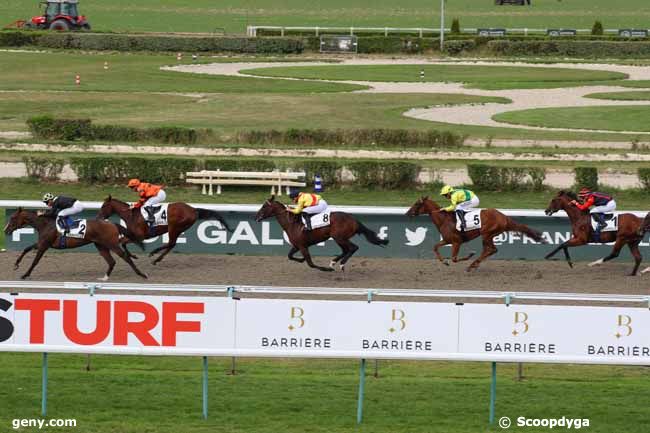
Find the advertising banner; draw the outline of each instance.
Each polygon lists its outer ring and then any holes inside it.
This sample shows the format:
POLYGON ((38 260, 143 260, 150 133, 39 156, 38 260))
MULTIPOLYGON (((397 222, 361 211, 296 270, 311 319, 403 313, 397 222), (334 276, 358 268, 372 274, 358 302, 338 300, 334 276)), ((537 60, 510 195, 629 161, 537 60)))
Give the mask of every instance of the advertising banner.
POLYGON ((263 299, 199 297, 45 294, 0 294, 0 351, 22 351, 161 355, 321 357, 330 358, 448 359, 455 360, 650 365, 650 311, 646 308, 430 303, 263 299))

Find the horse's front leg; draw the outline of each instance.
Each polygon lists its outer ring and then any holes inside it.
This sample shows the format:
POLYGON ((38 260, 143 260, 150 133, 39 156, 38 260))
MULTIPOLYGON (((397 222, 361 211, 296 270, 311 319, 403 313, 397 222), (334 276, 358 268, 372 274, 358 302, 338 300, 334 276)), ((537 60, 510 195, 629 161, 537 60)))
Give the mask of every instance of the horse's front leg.
POLYGON ((17 259, 14 266, 14 270, 17 270, 22 260, 26 254, 37 247, 37 243, 35 243, 25 248, 17 259))
POLYGON ((443 257, 440 252, 440 248, 449 244, 450 243, 445 240, 444 239, 435 244, 433 251, 437 258, 440 262, 446 265, 450 265, 449 264, 448 260, 443 257))
POLYGON ((295 256, 295 252, 296 253, 299 251, 298 248, 292 246, 292 247, 288 254, 288 259, 292 261, 296 261, 297 262, 302 263, 306 260, 305 259, 304 257, 300 258, 296 258, 295 256))
POLYGON ((307 248, 308 247, 302 247, 301 246, 300 251, 308 265, 312 268, 314 268, 325 272, 329 272, 334 271, 334 269, 329 267, 324 267, 318 266, 314 264, 307 248))
POLYGON ((50 247, 48 246, 44 246, 46 247, 39 247, 39 248, 33 261, 26 273, 21 276, 21 279, 25 279, 30 276, 32 272, 36 265, 37 265, 47 249, 50 247))

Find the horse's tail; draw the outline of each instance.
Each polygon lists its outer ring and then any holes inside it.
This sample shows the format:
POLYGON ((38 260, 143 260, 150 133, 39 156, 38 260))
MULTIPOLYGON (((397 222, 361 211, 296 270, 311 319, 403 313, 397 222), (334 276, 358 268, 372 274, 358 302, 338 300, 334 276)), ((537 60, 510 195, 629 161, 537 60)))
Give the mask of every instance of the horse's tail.
POLYGON ((543 238, 542 233, 530 228, 526 225, 519 223, 509 217, 508 220, 507 231, 515 232, 526 235, 532 239, 537 242, 544 243, 548 242, 543 238))
POLYGON ((650 212, 647 213, 638 231, 638 235, 642 236, 648 231, 650 231, 650 212))
POLYGON ((145 246, 142 240, 138 240, 137 238, 128 228, 116 223, 113 224, 117 227, 119 233, 123 236, 127 238, 132 242, 138 246, 142 251, 145 251, 145 246))
POLYGON ((373 231, 368 228, 357 220, 358 227, 356 233, 356 234, 360 234, 364 236, 369 242, 375 245, 384 246, 389 243, 389 239, 382 239, 373 231))
POLYGON ((208 209, 200 208, 196 208, 197 214, 197 219, 214 219, 218 221, 225 227, 228 232, 233 232, 233 231, 222 216, 218 212, 208 209))

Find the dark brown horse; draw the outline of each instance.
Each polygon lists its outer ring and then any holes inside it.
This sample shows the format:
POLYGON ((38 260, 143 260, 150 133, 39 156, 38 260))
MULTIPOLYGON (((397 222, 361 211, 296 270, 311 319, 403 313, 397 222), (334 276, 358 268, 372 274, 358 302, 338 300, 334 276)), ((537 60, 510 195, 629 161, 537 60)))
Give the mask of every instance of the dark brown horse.
POLYGON ((461 258, 457 258, 461 244, 472 240, 481 236, 483 245, 483 250, 480 256, 469 265, 467 272, 477 268, 483 260, 497 252, 494 242, 495 237, 505 232, 516 232, 526 235, 535 241, 545 243, 540 233, 524 225, 517 222, 495 209, 481 209, 481 228, 461 233, 456 228, 456 216, 454 212, 444 212, 437 203, 427 197, 421 197, 411 207, 405 215, 412 217, 420 215, 430 215, 432 221, 440 233, 442 240, 435 245, 433 250, 439 261, 448 265, 448 259, 443 258, 439 251, 441 247, 452 244, 452 261, 455 262, 468 260, 475 254, 473 253, 461 258))
POLYGON ((627 244, 634 258, 635 264, 631 276, 636 275, 642 259, 639 249, 639 244, 643 238, 642 219, 630 213, 618 214, 618 232, 602 232, 598 240, 594 240, 590 212, 586 210, 582 211, 571 203, 578 198, 573 192, 559 191, 549 204, 545 212, 549 216, 561 210, 565 211, 568 216, 572 226, 572 237, 547 254, 545 258, 549 259, 562 249, 569 266, 573 266, 568 250, 569 247, 582 246, 591 242, 606 243, 615 242, 612 252, 607 256, 589 264, 589 266, 595 266, 618 257, 622 248, 627 244))
POLYGON ((214 219, 220 222, 228 231, 232 231, 220 214, 215 211, 207 209, 194 208, 184 203, 178 202, 169 204, 167 217, 168 225, 158 226, 151 232, 139 208, 131 208, 129 204, 113 198, 109 195, 105 200, 98 214, 96 219, 105 219, 116 213, 126 223, 129 240, 140 241, 167 233, 169 233, 169 241, 151 252, 149 257, 163 251, 153 262, 154 265, 158 263, 175 247, 178 237, 198 220, 203 219, 214 219))
POLYGON ((342 212, 330 212, 330 225, 305 232, 300 216, 289 212, 286 206, 271 196, 262 206, 256 214, 256 221, 261 221, 274 216, 287 235, 292 246, 288 254, 289 259, 300 263, 305 262, 311 267, 324 271, 333 271, 336 263, 340 261, 340 269, 344 272, 346 263, 359 247, 349 240, 354 236, 361 233, 371 244, 383 246, 388 244, 388 240, 380 239, 375 232, 369 229, 349 214, 342 212), (308 250, 310 246, 329 240, 330 237, 342 248, 342 253, 332 260, 329 267, 321 267, 314 264, 308 250), (293 257, 299 250, 301 252, 302 258, 293 257))
POLYGON ((147 278, 147 275, 143 273, 136 267, 128 253, 122 250, 121 240, 126 234, 126 229, 110 222, 87 220, 84 238, 74 238, 67 236, 62 244, 61 237, 55 226, 55 217, 39 216, 36 212, 19 208, 11 217, 5 228, 4 232, 8 235, 17 229, 27 226, 33 227, 38 233, 38 238, 37 242, 25 248, 16 261, 14 267, 17 271, 23 258, 29 251, 36 249, 37 253, 27 272, 20 278, 24 279, 30 276, 33 270, 47 250, 51 248, 60 249, 76 248, 87 244, 93 243, 108 265, 105 276, 100 280, 107 281, 115 265, 115 261, 110 254, 111 250, 128 263, 131 268, 141 277, 147 278))

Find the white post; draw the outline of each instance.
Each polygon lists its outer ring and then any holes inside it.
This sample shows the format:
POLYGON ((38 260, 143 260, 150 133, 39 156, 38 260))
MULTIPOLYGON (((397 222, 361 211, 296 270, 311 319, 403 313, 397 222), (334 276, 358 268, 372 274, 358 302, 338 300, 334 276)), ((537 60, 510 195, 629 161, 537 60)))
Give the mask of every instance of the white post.
POLYGON ((210 175, 209 178, 210 183, 208 189, 208 195, 213 196, 213 188, 212 175, 210 175))
POLYGON ((201 180, 203 181, 202 188, 202 195, 206 195, 206 189, 205 176, 203 176, 201 180))
POLYGON ((319 35, 319 27, 316 27, 315 32, 315 36, 318 37, 319 35))
POLYGON ((440 50, 442 54, 444 47, 444 6, 445 0, 441 0, 441 6, 440 11, 441 9, 440 26, 440 50))
POLYGON ((353 36, 354 34, 354 28, 352 27, 350 27, 350 35, 353 36))
POLYGON ((385 27, 385 37, 389 36, 388 35, 388 29, 389 28, 385 27))
MULTIPOLYGON (((220 195, 222 193, 221 184, 217 184, 217 194, 220 195)), ((215 170, 218 172, 220 172, 220 169, 215 170)), ((219 175, 216 176, 219 178, 219 175)), ((218 178, 217 181, 219 180, 218 178)))
POLYGON ((285 33, 285 29, 283 26, 281 29, 281 37, 284 37, 285 33))

